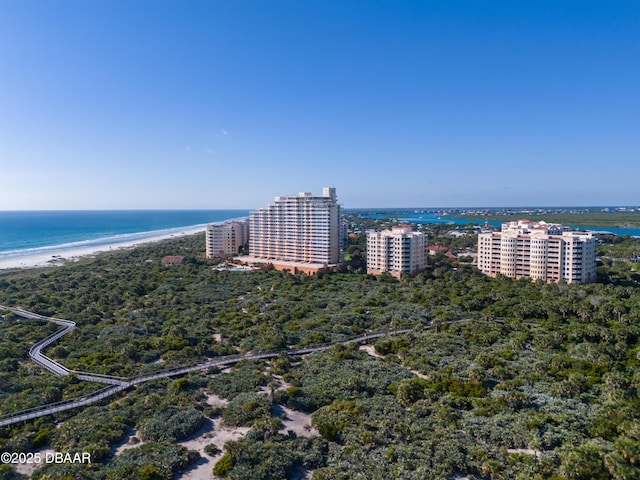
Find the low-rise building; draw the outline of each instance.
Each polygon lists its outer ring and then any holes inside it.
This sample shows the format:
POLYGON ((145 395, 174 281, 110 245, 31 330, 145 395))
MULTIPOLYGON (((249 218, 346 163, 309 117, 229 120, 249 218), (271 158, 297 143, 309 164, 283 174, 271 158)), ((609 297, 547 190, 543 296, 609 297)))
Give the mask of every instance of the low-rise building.
POLYGON ((445 253, 449 251, 447 247, 440 245, 431 245, 428 247, 428 251, 429 255, 445 254, 445 253))
POLYGON ((187 262, 184 256, 164 256, 161 261, 162 265, 167 266, 183 265, 187 262))
POLYGON ((389 230, 379 232, 373 231, 367 231, 367 274, 381 274, 386 272, 397 278, 414 275, 425 269, 427 265, 428 245, 426 236, 421 232, 413 232, 410 225, 398 225, 389 230))

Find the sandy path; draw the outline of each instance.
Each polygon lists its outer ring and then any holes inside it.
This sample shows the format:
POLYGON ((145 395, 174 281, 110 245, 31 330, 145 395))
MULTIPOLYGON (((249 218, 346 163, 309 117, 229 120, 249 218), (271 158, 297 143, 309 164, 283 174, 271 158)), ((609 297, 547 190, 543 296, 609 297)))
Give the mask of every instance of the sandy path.
POLYGON ((318 431, 312 425, 311 414, 306 413, 290 409, 289 408, 278 404, 274 406, 274 415, 280 418, 284 426, 280 429, 280 433, 285 434, 289 431, 293 431, 296 435, 310 438, 319 435, 318 431))
POLYGON ((374 357, 383 359, 384 357, 385 356, 381 355, 375 351, 375 347, 372 345, 360 345, 359 350, 363 351, 370 355, 374 357))
POLYGON ((40 467, 45 465, 45 458, 47 454, 55 453, 56 451, 51 448, 41 448, 43 449, 36 450, 32 453, 37 453, 40 455, 41 461, 40 463, 22 463, 12 464, 17 472, 24 475, 28 476, 30 478, 35 470, 40 467))
MULTIPOLYGON (((206 418, 204 424, 200 430, 190 437, 177 443, 191 450, 199 451, 201 459, 195 464, 176 478, 183 480, 207 480, 216 479, 212 472, 214 466, 224 453, 224 445, 229 441, 236 441, 245 436, 250 429, 249 427, 231 427, 224 425, 221 418, 206 418), (206 446, 213 444, 221 451, 214 456, 208 455, 204 450, 206 446)), ((280 417, 283 423, 280 433, 286 434, 290 430, 301 436, 310 437, 319 435, 317 430, 311 426, 311 415, 303 412, 296 411, 277 404, 274 408, 274 414, 280 417)), ((142 442, 131 443, 131 438, 137 435, 137 431, 131 431, 124 440, 115 446, 114 455, 118 455, 125 450, 142 444, 142 442)), ((207 394, 207 403, 213 407, 225 407, 230 401, 214 394, 207 394)), ((300 469, 296 478, 310 478, 311 472, 300 469)))
MULTIPOLYGON (((201 459, 189 469, 182 473, 178 478, 182 480, 208 480, 216 478, 212 473, 213 466, 222 456, 224 452, 224 446, 226 442, 240 439, 251 429, 248 427, 230 427, 226 426, 222 423, 222 419, 220 417, 212 419, 207 418, 204 425, 196 434, 178 443, 191 450, 199 451, 201 459), (205 453, 204 449, 208 444, 213 444, 221 451, 213 457, 205 453)), ((228 405, 229 401, 215 394, 209 394, 207 397, 207 403, 213 407, 223 406, 228 405)))
MULTIPOLYGON (((370 345, 361 345, 359 348, 360 350, 365 352, 374 357, 383 359, 384 357, 376 352, 374 346, 370 345)), ((424 379, 428 379, 428 376, 416 370, 404 367, 413 374, 419 377, 424 379)))
POLYGON ((542 453, 540 450, 528 449, 506 449, 509 454, 517 453, 515 454, 522 454, 531 455, 535 457, 536 459, 540 458, 540 457, 542 453))
POLYGON ((146 442, 140 440, 137 430, 130 430, 127 434, 123 440, 112 446, 113 455, 117 456, 126 450, 141 445, 146 442), (131 441, 135 436, 139 441, 135 442, 131 441))
POLYGON ((221 418, 207 419, 202 429, 193 436, 178 443, 193 451, 194 450, 199 452, 202 458, 193 466, 177 478, 184 480, 208 480, 216 478, 212 473, 213 466, 222 456, 224 452, 224 446, 226 442, 238 440, 243 437, 251 429, 248 427, 228 427, 223 425, 221 418), (212 457, 205 453, 204 448, 210 444, 214 444, 221 452, 212 457))

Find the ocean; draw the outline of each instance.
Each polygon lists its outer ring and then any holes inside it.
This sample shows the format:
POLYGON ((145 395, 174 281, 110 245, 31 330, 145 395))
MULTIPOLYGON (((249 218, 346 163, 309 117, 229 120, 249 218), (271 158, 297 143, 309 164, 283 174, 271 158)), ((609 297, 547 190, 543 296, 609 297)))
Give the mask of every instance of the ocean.
MULTIPOLYGON (((57 252, 80 247, 96 247, 152 237, 166 234, 177 233, 186 227, 194 227, 249 216, 250 210, 118 210, 116 211, 0 211, 0 259, 4 259, 50 252, 57 252)), ((460 224, 469 223, 468 219, 444 216, 440 217, 431 213, 407 213, 401 214, 404 221, 415 223, 453 223, 460 224)), ((640 230, 630 229, 587 227, 583 226, 578 228, 610 231, 620 235, 640 236, 640 230)), ((377 214, 370 217, 379 218, 389 214, 377 214)), ((490 222, 498 226, 500 222, 490 222)))
POLYGON ((119 211, 0 211, 0 259, 29 255, 82 247, 89 247, 131 241, 180 231, 186 227, 194 227, 249 216, 249 210, 123 210, 119 211))

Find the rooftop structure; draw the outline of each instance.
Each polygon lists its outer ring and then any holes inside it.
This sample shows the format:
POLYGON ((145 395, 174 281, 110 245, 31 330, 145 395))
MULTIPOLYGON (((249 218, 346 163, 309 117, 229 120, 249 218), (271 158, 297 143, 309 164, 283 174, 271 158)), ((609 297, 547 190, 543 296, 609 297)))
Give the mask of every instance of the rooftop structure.
POLYGON ((501 232, 518 232, 519 234, 542 233, 552 235, 561 235, 563 231, 567 231, 569 230, 560 224, 548 223, 543 221, 537 222, 531 222, 525 219, 502 223, 501 232))
POLYGON ((428 247, 428 251, 429 255, 436 255, 439 253, 445 254, 444 253, 448 252, 449 249, 447 247, 440 245, 431 245, 428 247))
POLYGON ((183 265, 186 263, 185 257, 183 256, 164 256, 161 261, 162 265, 166 266, 183 265))

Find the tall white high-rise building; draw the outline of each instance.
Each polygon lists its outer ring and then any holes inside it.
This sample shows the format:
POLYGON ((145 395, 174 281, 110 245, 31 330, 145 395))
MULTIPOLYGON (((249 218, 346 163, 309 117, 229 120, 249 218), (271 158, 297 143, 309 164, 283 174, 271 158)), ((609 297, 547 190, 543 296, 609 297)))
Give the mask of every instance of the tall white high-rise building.
POLYGON ((238 255, 240 247, 247 244, 249 240, 249 224, 248 219, 241 221, 236 220, 217 224, 213 224, 207 225, 206 232, 206 257, 209 258, 221 257, 227 255, 238 255))
POLYGON ((340 256, 339 250, 340 242, 340 207, 337 202, 336 188, 324 188, 322 195, 313 195, 307 192, 302 192, 297 195, 276 197, 274 203, 251 213, 249 221, 250 227, 249 256, 256 260, 276 264, 281 261, 299 264, 312 264, 317 267, 339 264, 340 256))
POLYGON ((426 268, 428 255, 428 245, 426 236, 421 232, 413 232, 410 225, 398 225, 389 230, 378 232, 372 230, 367 232, 367 274, 381 274, 386 272, 397 278, 418 273, 426 268))
POLYGON ((525 220, 503 224, 501 232, 478 234, 478 267, 481 272, 491 276, 501 274, 511 278, 528 278, 550 282, 564 281, 581 284, 594 282, 596 278, 596 239, 589 233, 568 231, 558 224, 548 224, 544 222, 533 223, 525 220))

